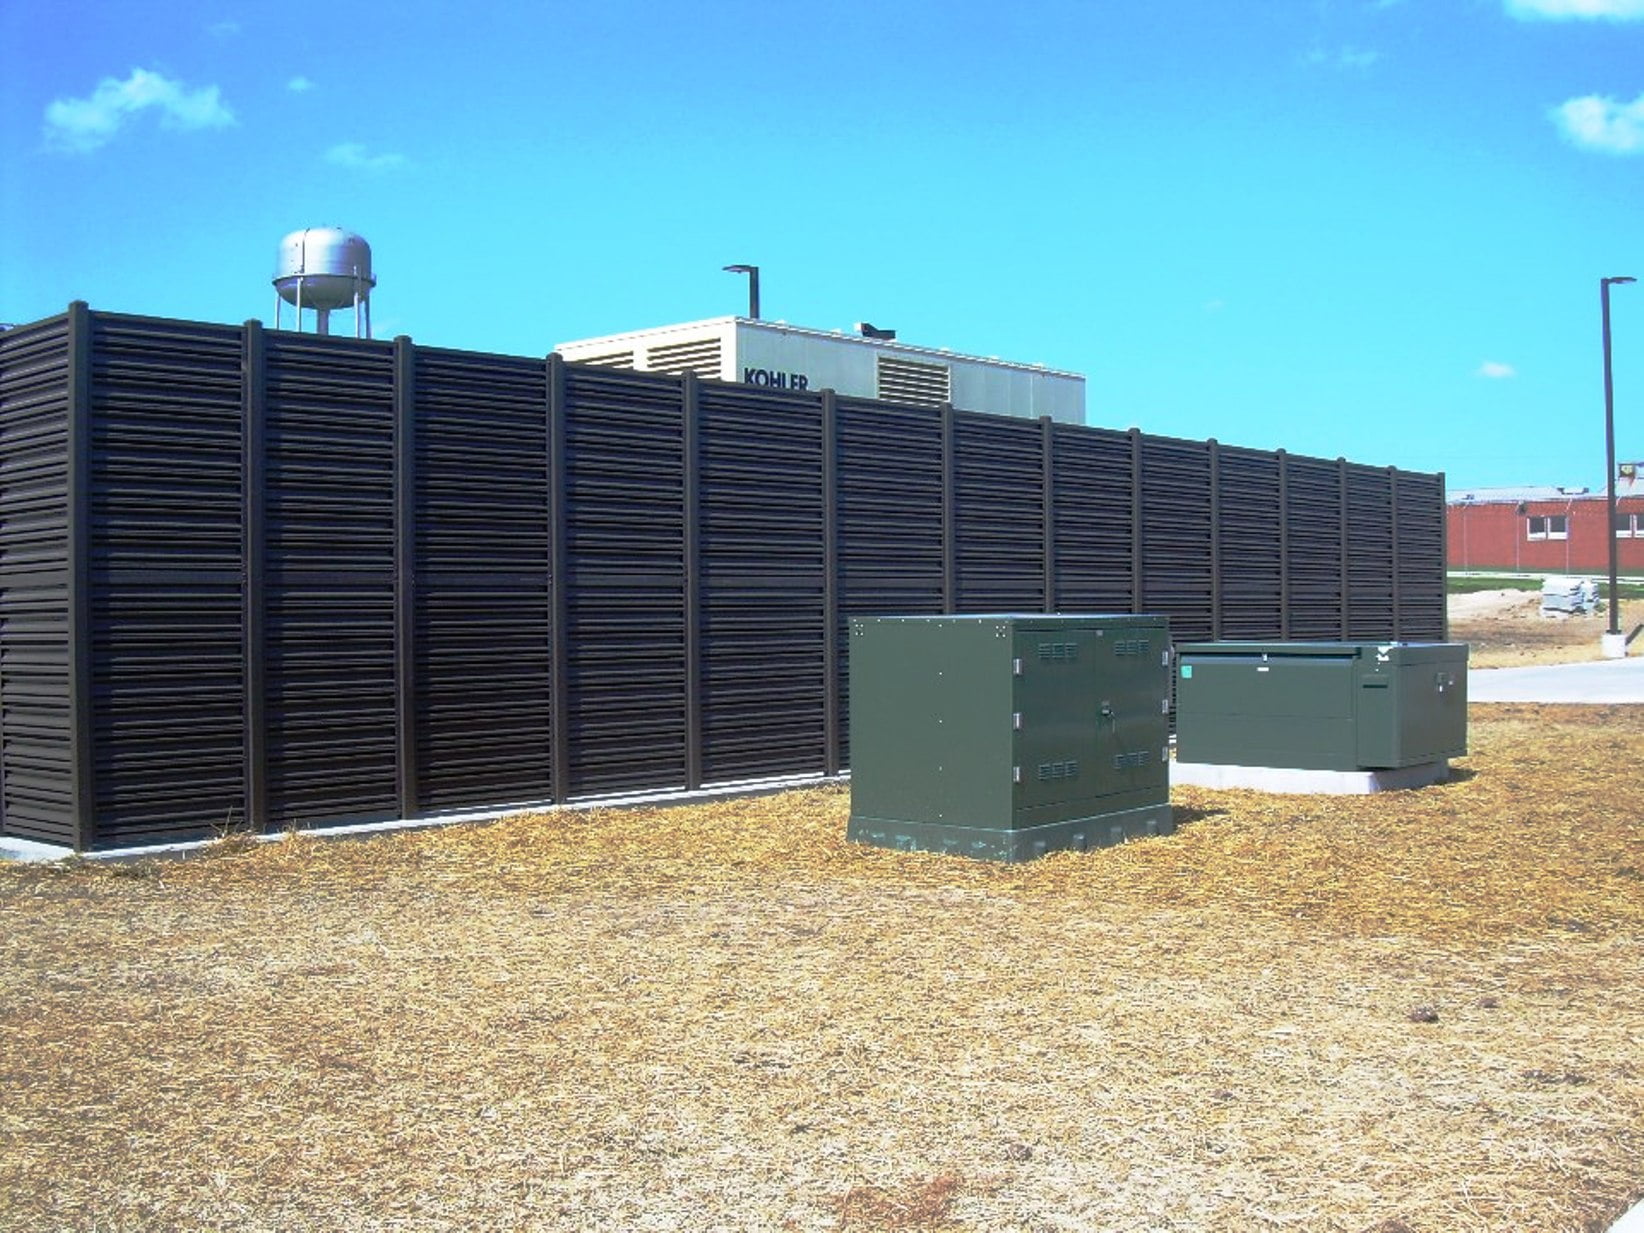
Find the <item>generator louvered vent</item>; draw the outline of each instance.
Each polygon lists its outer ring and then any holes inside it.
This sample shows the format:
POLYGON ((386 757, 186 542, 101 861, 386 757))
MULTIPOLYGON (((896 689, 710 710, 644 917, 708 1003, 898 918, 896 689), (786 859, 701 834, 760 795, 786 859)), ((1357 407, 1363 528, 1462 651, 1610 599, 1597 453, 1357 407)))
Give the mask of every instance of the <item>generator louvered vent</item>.
POLYGON ((721 362, 721 343, 718 337, 693 341, 654 346, 648 351, 648 367, 652 371, 678 375, 688 371, 708 379, 719 379, 722 373, 721 362))
POLYGON ((950 370, 946 365, 919 362, 880 355, 877 359, 877 383, 878 397, 888 401, 921 406, 938 407, 951 401, 950 370))
POLYGON ((634 368, 634 354, 633 350, 628 350, 599 355, 577 358, 574 363, 605 367, 628 369, 634 368))

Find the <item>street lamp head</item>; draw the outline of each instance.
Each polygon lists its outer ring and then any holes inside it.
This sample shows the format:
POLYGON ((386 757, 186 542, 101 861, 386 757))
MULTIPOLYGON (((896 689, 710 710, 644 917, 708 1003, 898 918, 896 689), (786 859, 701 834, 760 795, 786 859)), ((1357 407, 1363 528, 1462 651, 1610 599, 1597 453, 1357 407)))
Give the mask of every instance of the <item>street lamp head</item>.
POLYGON ((757 320, 760 316, 759 279, 759 267, 751 264, 738 263, 722 267, 725 272, 744 274, 748 277, 749 287, 749 318, 757 320))
POLYGON ((1602 279, 1602 282, 1606 285, 1616 285, 1636 282, 1635 278, 1631 276, 1616 276, 1602 279))

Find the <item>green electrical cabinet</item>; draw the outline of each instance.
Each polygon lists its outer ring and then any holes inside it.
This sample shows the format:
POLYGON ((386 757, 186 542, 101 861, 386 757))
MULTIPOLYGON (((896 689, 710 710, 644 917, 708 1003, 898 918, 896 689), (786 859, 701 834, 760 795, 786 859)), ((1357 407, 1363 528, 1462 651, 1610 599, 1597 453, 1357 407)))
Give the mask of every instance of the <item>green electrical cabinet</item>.
POLYGON ((1438 762, 1467 753, 1467 645, 1444 643, 1292 643, 1223 642, 1177 646, 1177 762, 1343 771, 1395 769, 1438 762))
POLYGON ((1148 615, 1009 615, 857 618, 851 621, 849 650, 852 807, 847 833, 851 840, 887 847, 938 851, 1005 861, 1027 860, 1057 849, 1083 849, 1173 830, 1168 797, 1168 716, 1170 645, 1167 618, 1148 615))

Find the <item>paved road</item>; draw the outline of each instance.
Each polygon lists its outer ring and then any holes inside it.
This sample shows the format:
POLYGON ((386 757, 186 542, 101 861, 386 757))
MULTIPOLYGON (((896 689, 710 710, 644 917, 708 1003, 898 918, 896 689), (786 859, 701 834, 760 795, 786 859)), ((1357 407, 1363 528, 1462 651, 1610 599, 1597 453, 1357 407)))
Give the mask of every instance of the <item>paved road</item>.
POLYGON ((1624 703, 1644 703, 1644 656, 1573 664, 1500 669, 1471 669, 1468 675, 1468 698, 1474 702, 1525 702, 1609 704, 1624 703))

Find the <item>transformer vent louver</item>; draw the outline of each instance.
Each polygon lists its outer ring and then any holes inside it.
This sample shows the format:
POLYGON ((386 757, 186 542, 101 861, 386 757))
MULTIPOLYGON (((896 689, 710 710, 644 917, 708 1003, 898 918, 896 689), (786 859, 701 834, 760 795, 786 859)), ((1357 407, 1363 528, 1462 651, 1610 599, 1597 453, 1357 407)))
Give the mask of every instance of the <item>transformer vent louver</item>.
POLYGON ((877 359, 877 396, 888 401, 917 406, 939 407, 951 401, 950 369, 944 365, 918 362, 880 355, 877 359))
POLYGON ((678 375, 689 371, 705 379, 720 379, 722 374, 721 359, 721 343, 718 337, 656 346, 648 352, 648 366, 650 371, 678 375))
POLYGON ((585 357, 580 357, 571 362, 580 364, 619 369, 634 369, 634 354, 633 350, 628 350, 600 355, 585 357))

